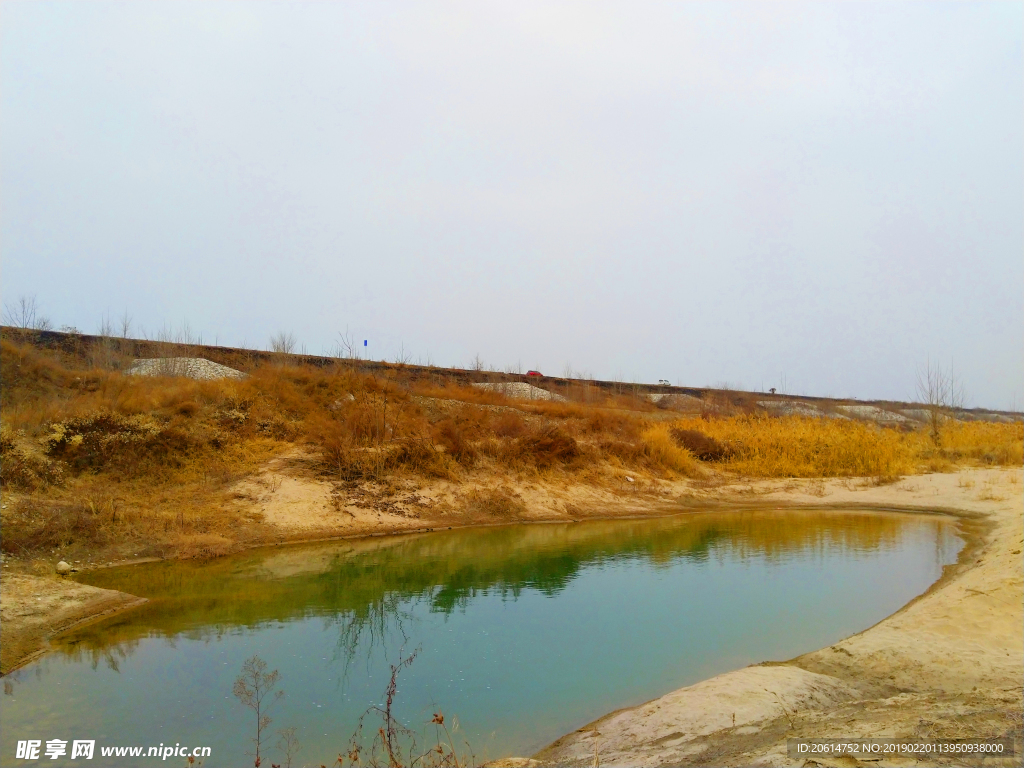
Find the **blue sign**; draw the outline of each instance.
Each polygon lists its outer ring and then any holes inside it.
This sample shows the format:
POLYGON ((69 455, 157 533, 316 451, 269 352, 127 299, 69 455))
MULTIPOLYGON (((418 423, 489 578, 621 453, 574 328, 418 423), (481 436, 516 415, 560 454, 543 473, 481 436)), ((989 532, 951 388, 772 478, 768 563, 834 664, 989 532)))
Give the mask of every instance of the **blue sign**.
POLYGON ((364 340, 364 347, 366 347, 368 342, 366 341, 368 340, 364 340))

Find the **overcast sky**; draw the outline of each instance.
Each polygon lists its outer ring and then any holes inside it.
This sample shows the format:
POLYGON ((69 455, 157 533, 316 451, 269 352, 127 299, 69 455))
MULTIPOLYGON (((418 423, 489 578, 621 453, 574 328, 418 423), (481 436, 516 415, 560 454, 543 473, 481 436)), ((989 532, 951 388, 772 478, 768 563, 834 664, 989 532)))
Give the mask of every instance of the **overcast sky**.
POLYGON ((818 395, 910 398, 918 368, 929 359, 955 365, 975 406, 1007 407, 1024 402, 1024 16, 1022 3, 563 3, 7 2, 0 8, 0 248, 3 302, 34 294, 52 322, 95 332, 104 313, 132 315, 137 332, 186 322, 207 341, 265 348, 272 333, 291 330, 313 353, 328 350, 346 326, 374 358, 393 359, 402 345, 414 360, 466 367, 475 354, 499 370, 515 364, 560 376, 567 367, 601 378, 763 388, 818 395))

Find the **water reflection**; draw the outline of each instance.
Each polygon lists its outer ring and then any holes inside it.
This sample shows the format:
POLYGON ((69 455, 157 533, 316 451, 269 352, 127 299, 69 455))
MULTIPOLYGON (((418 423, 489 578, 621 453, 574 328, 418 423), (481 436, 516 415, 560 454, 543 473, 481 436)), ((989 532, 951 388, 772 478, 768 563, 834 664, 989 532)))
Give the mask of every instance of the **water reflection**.
POLYGON ((139 609, 79 629, 61 639, 57 652, 6 678, 0 751, 13 749, 13 739, 35 738, 42 729, 115 743, 129 732, 140 742, 165 742, 170 732, 213 747, 218 764, 236 764, 248 737, 247 715, 230 696, 233 681, 245 659, 257 653, 280 672, 287 696, 275 712, 278 724, 298 726, 308 759, 330 763, 369 704, 379 703, 390 666, 402 653, 421 648, 415 664, 404 672, 399 697, 405 723, 427 723, 438 706, 460 718, 462 733, 481 759, 528 753, 608 711, 640 702, 711 675, 763 660, 789 658, 870 626, 928 587, 961 546, 950 523, 939 517, 857 513, 761 511, 686 515, 663 519, 504 527, 266 549, 210 562, 168 562, 85 573, 82 581, 151 598, 139 609))
MULTIPOLYGON (((79 660, 86 656, 115 670, 143 637, 210 639, 241 628, 252 629, 319 616, 338 632, 337 652, 350 655, 361 639, 377 642, 396 632, 404 636, 404 622, 412 620, 409 603, 426 601, 431 612, 447 614, 464 609, 474 597, 489 595, 515 600, 527 589, 553 598, 568 587, 582 570, 642 560, 659 569, 683 561, 763 558, 768 562, 833 553, 853 554, 891 549, 915 526, 933 527, 936 519, 876 513, 790 512, 752 511, 693 515, 647 520, 513 526, 259 550, 206 563, 176 561, 88 572, 81 581, 149 598, 149 603, 129 613, 64 636, 58 650, 79 660)), ((956 539, 946 525, 944 535, 936 537, 936 563, 948 562, 956 539)))

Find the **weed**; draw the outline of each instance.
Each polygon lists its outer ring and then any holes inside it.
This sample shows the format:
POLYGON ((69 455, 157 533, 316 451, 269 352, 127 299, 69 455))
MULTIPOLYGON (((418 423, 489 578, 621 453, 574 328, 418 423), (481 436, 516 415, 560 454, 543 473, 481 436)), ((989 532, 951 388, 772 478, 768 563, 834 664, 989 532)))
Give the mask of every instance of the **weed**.
POLYGON ((526 510, 526 506, 520 497, 508 488, 500 488, 488 490, 473 490, 463 498, 463 508, 466 513, 475 516, 482 516, 487 518, 510 519, 521 517, 526 510))
POLYGON ((415 732, 400 721, 395 714, 395 702, 398 689, 398 676, 402 670, 411 666, 417 656, 419 648, 406 657, 403 650, 399 655, 399 663, 390 665, 390 678, 385 690, 383 706, 375 705, 368 708, 360 718, 352 736, 345 756, 339 755, 335 765, 342 766, 346 757, 351 765, 366 765, 372 768, 383 766, 398 768, 402 766, 422 766, 426 768, 465 768, 475 763, 471 751, 461 754, 456 750, 451 730, 457 729, 457 721, 450 730, 444 715, 439 711, 433 715, 431 722, 435 732, 434 745, 422 751, 418 746, 415 732), (365 746, 363 734, 367 716, 379 721, 369 748, 365 746))
POLYGON ((265 713, 284 696, 284 691, 275 689, 280 677, 278 670, 267 672, 267 664, 257 654, 243 662, 242 671, 234 683, 232 691, 243 705, 253 710, 256 720, 254 737, 252 739, 254 746, 253 756, 255 768, 261 768, 261 748, 265 738, 264 732, 271 722, 271 718, 265 713), (269 695, 271 700, 266 701, 269 695))
POLYGON ((279 738, 276 746, 285 756, 284 768, 292 768, 292 762, 294 758, 301 749, 301 745, 297 736, 297 730, 294 726, 278 731, 279 738))

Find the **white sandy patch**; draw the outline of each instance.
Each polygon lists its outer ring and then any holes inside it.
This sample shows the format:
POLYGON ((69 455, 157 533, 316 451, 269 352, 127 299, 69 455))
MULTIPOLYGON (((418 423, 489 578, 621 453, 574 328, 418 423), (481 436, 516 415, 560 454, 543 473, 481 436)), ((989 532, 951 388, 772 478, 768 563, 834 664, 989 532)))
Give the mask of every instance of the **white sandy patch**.
POLYGON ((533 400, 550 400, 560 402, 566 402, 565 397, 525 382, 500 382, 488 383, 473 383, 474 387, 498 392, 510 398, 533 400))
POLYGON ((124 372, 128 375, 153 376, 177 376, 201 380, 211 380, 227 378, 238 379, 245 379, 248 374, 203 358, 189 357, 170 357, 172 358, 136 359, 124 372))

